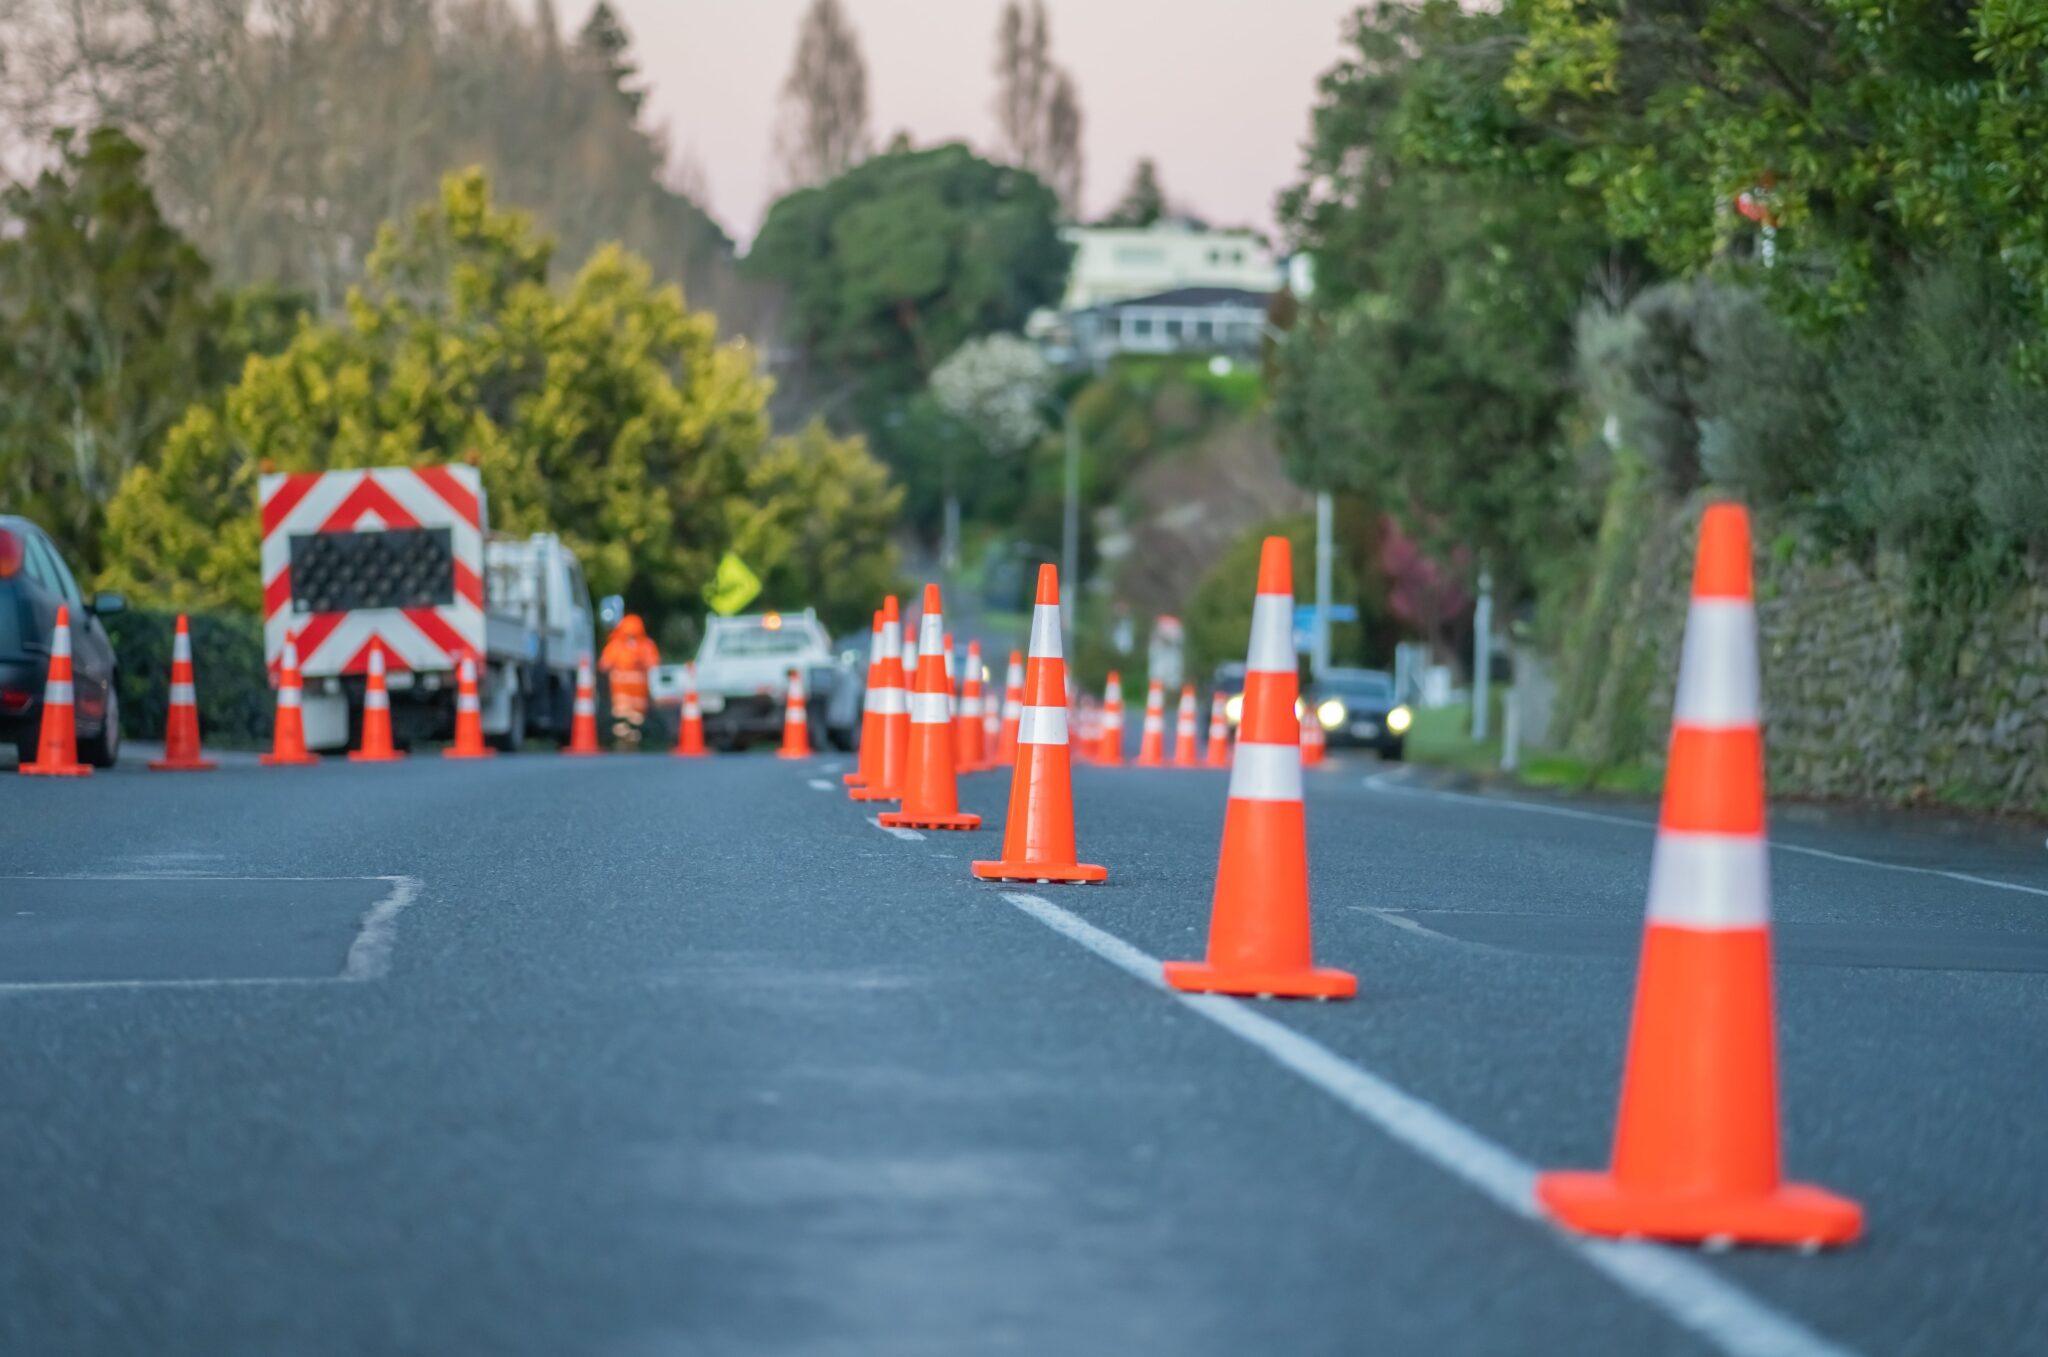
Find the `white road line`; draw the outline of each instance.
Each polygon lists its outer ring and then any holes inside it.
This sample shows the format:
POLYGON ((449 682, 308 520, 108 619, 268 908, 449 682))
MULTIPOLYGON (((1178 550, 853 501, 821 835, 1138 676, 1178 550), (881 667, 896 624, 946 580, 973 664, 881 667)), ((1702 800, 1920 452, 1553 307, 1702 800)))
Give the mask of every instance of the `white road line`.
MULTIPOLYGON (((1183 994, 1165 987, 1158 960, 1041 897, 1023 892, 1001 893, 1012 905, 1147 985, 1171 995, 1188 1008, 1234 1034, 1380 1128, 1387 1135, 1464 1182, 1513 1215, 1544 1224, 1533 1197, 1536 1169, 1441 1110, 1238 1000, 1220 996, 1183 994)), ((1832 1343, 1677 1250, 1647 1243, 1589 1239, 1552 1229, 1552 1239, 1629 1293, 1734 1357, 1848 1357, 1850 1350, 1832 1343)))
POLYGON ((878 815, 868 817, 868 823, 901 840, 910 841, 922 841, 925 837, 924 833, 918 830, 901 827, 881 826, 878 815))
POLYGON ((833 791, 835 784, 826 778, 812 778, 808 780, 808 784, 812 789, 820 791, 833 791))
POLYGON ((388 974, 395 940, 397 916, 415 900, 421 883, 415 878, 399 876, 383 878, 391 883, 391 893, 366 913, 359 932, 349 950, 340 979, 355 982, 379 979, 388 974))
MULTIPOLYGON (((1482 796, 1412 786, 1386 780, 1391 774, 1378 774, 1361 779, 1367 789, 1384 793, 1439 799, 1655 831, 1655 821, 1491 796, 1482 796)), ((1789 843, 1773 838, 1769 844, 1771 849, 1845 864, 1901 873, 1928 875, 1973 885, 2048 898, 2048 889, 1950 870, 1892 863, 1789 843)))

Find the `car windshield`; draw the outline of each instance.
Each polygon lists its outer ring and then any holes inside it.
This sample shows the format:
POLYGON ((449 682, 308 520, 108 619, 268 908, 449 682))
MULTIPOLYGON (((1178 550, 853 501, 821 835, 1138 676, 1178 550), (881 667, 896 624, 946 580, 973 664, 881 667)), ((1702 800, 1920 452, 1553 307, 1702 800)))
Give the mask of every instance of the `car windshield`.
POLYGON ((1353 698, 1377 700, 1392 700, 1393 686, 1390 677, 1376 673, 1356 673, 1352 674, 1330 674, 1318 686, 1324 692, 1353 698))
POLYGON ((805 651, 810 643, 806 631, 786 625, 773 630, 761 624, 730 629, 722 629, 714 635, 711 653, 721 657, 741 658, 792 655, 805 651))

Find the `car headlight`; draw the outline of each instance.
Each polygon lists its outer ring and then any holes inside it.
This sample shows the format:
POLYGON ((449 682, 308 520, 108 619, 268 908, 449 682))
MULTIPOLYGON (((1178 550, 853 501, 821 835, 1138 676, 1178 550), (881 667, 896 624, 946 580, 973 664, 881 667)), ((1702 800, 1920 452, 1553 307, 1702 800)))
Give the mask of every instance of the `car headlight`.
POLYGON ((1413 714, 1406 705, 1397 705, 1389 711, 1385 720, 1386 728, 1391 732, 1398 735, 1406 732, 1412 724, 1413 714))
POLYGON ((1227 721, 1234 726, 1240 723, 1242 715, 1243 703, 1243 694, 1233 694, 1227 698, 1225 708, 1227 721))
POLYGON ((1340 700, 1334 698, 1323 701, 1318 707, 1316 713, 1318 720, 1326 730, 1334 730, 1343 724, 1347 713, 1344 705, 1340 700))

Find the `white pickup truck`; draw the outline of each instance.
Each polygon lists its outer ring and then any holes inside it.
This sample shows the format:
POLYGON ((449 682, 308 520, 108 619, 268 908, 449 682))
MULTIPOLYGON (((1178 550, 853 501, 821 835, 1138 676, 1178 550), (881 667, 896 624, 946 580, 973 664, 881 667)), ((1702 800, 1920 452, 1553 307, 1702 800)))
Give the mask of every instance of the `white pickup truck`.
POLYGON ((394 732, 401 742, 452 733, 456 669, 464 653, 477 658, 483 730, 500 748, 516 749, 531 733, 569 738, 577 662, 595 654, 592 606, 579 561, 557 537, 544 533, 521 538, 489 534, 487 502, 475 468, 457 465, 262 476, 260 486, 266 653, 274 683, 287 633, 295 639, 305 686, 303 705, 308 745, 315 749, 343 749, 359 728, 364 676, 373 644, 385 651, 394 732))
MULTIPOLYGON (((831 637, 813 610, 797 613, 771 612, 710 619, 696 658, 700 700, 707 736, 721 748, 731 749, 780 734, 784 717, 788 672, 795 668, 805 674, 806 698, 815 743, 827 742, 844 751, 854 748, 858 740, 860 705, 865 683, 866 647, 835 651, 831 637)), ((652 675, 651 694, 657 706, 666 707, 681 703, 684 667, 672 664, 659 666, 652 675)))

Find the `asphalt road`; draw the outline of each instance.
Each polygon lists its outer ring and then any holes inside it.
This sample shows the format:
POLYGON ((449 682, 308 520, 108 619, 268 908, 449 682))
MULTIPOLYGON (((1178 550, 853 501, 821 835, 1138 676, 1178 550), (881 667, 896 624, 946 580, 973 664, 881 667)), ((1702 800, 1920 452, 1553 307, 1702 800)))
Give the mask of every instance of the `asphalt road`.
MULTIPOLYGON (((840 1354, 1097 1353, 2004 1353, 2048 1351, 2048 852, 2034 838, 1780 820, 1774 863, 1780 936, 1781 1073, 1789 1169, 1865 1203, 1868 1239, 1824 1256, 1580 1245, 1527 1214, 1526 1170, 1605 1160, 1650 852, 1646 808, 1468 799, 1341 757, 1308 779, 1319 957, 1359 973, 1361 997, 1331 1006, 1177 1000, 1145 981, 1151 958, 1200 955, 1225 782, 1214 772, 1083 769, 1078 780, 1083 856, 1110 866, 1107 886, 1005 893, 966 876, 999 831, 905 839, 881 832, 836 789, 837 760, 523 757, 269 771, 238 758, 209 776, 118 772, 67 785, 0 776, 0 1353, 840 1354)), ((965 801, 998 824, 1007 782, 970 778, 965 801)))

